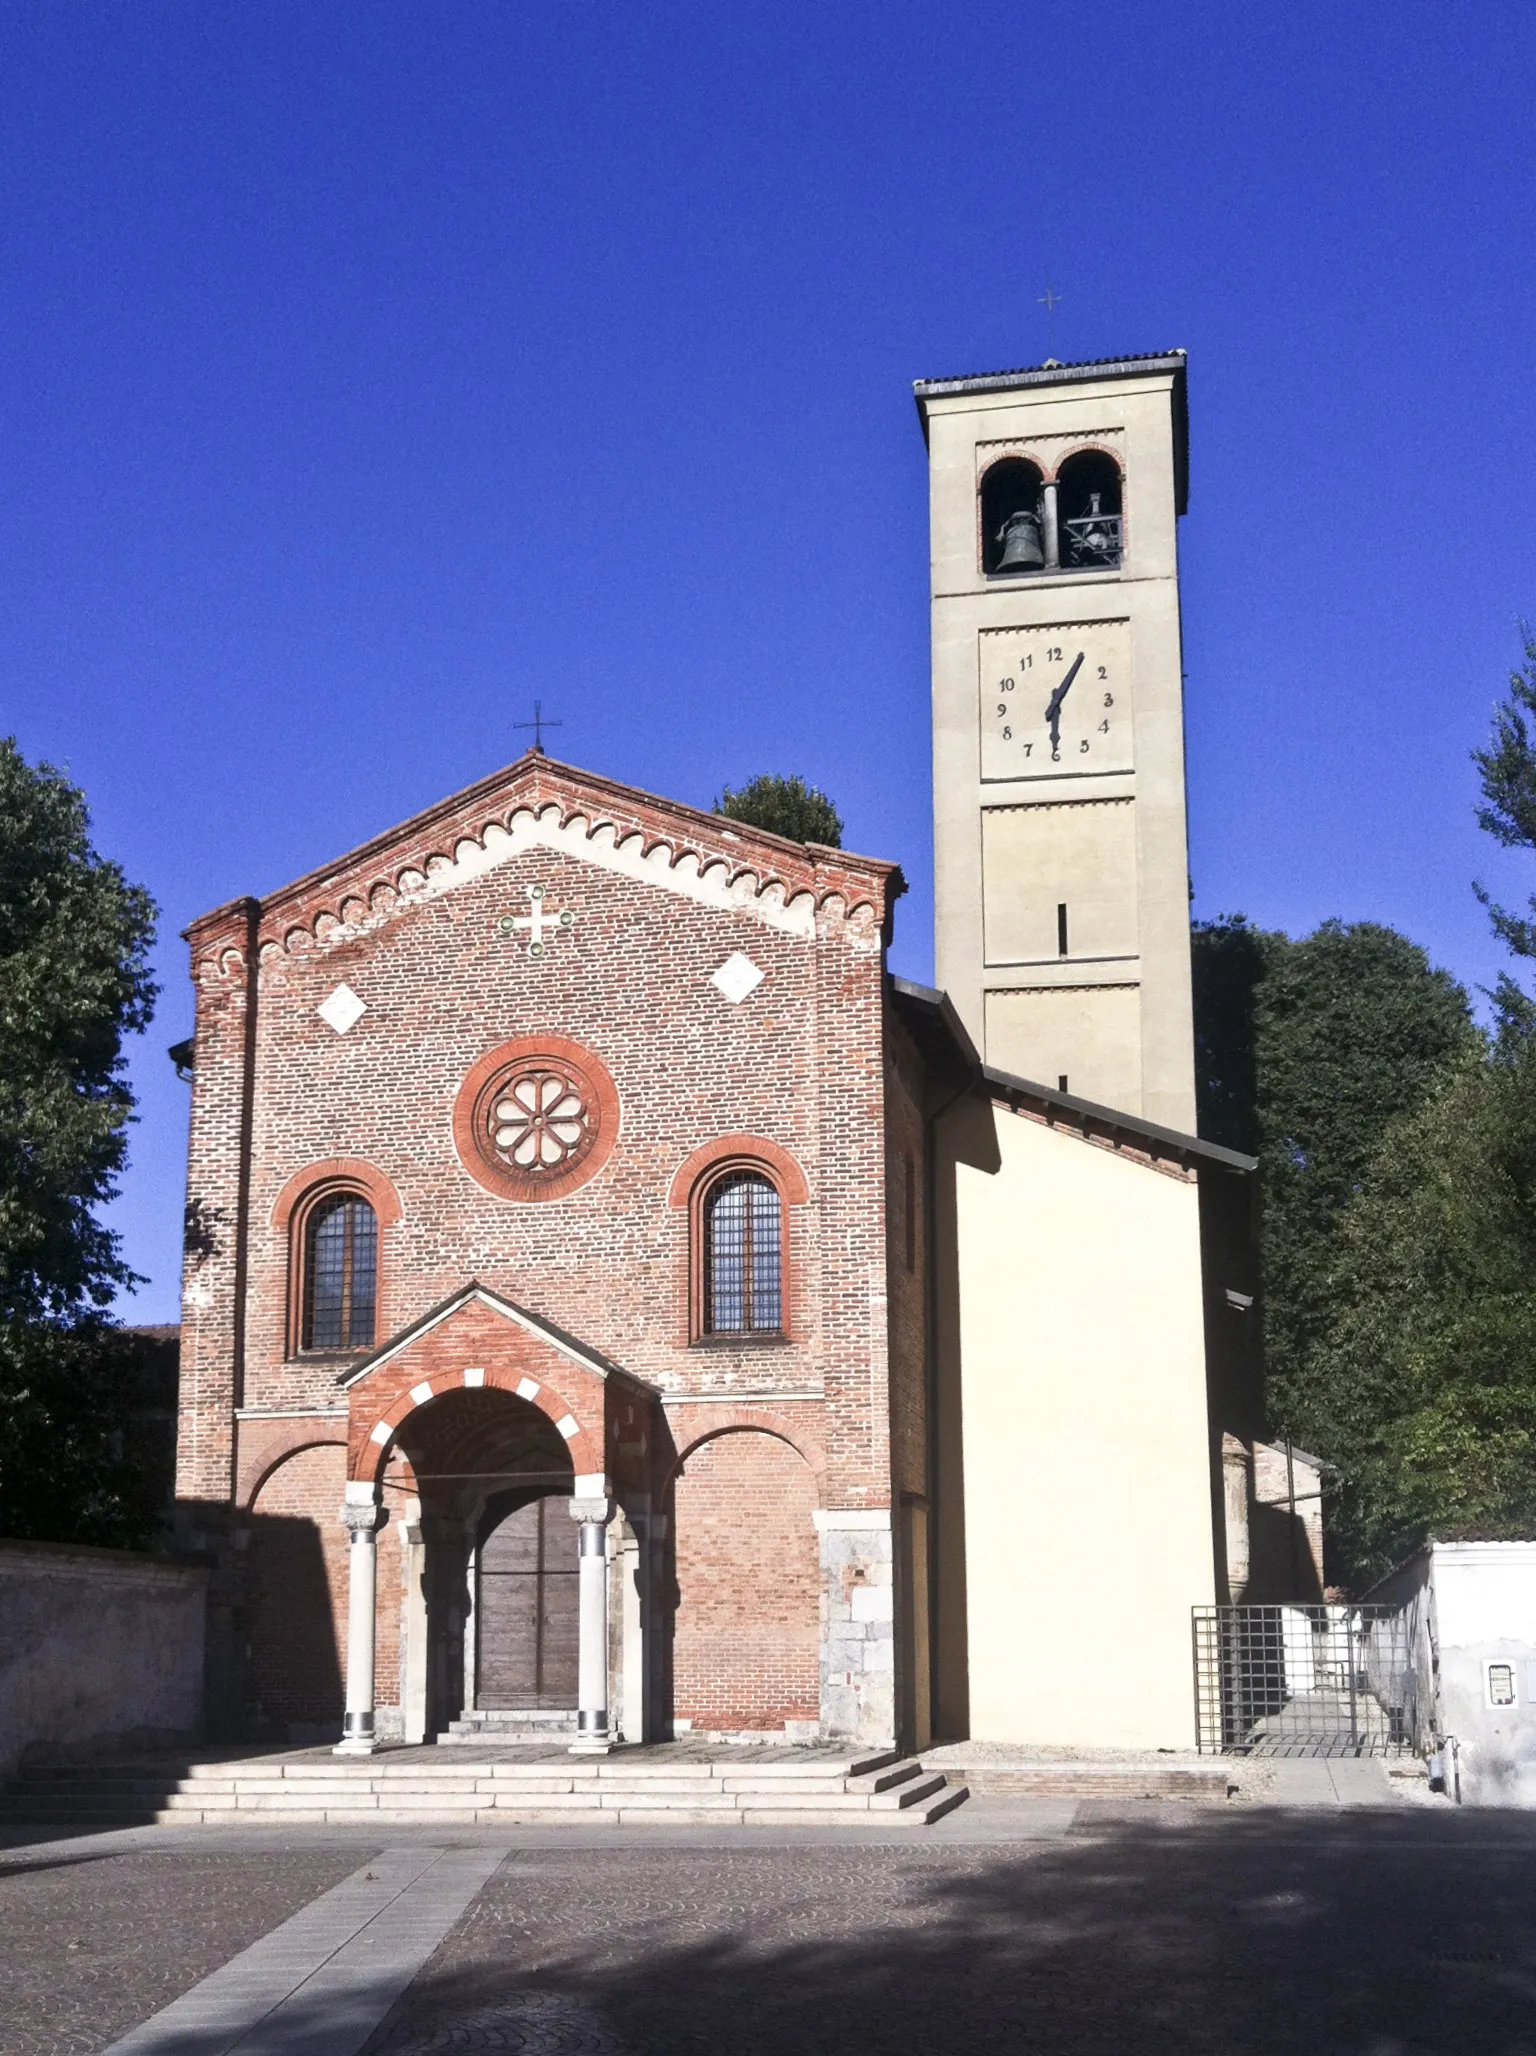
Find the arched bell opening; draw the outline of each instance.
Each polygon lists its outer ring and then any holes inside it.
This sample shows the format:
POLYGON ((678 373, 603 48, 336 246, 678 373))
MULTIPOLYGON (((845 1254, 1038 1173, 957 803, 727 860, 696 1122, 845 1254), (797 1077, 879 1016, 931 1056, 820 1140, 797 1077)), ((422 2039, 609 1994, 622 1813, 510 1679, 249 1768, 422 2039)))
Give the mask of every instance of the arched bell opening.
POLYGON ((1112 569, 1120 565, 1122 554, 1122 476, 1115 459, 1100 451, 1082 451, 1064 461, 1060 469, 1058 487, 1058 516, 1061 564, 1066 569, 1112 569))
MULTIPOLYGON (((575 1484, 569 1447, 546 1413, 510 1392, 489 1387, 451 1391, 415 1409, 397 1430, 396 1450, 409 1468, 399 1489, 414 1496, 399 1510, 417 1541, 404 1552, 400 1667, 403 1726, 407 1739, 426 1739, 489 1704, 515 1704, 517 1631, 509 1624, 525 1604, 556 1611, 564 1588, 549 1583, 566 1531, 576 1532, 566 1508, 575 1484), (551 1566, 548 1579, 536 1570, 531 1584, 517 1582, 530 1528, 551 1566)), ((552 1696, 565 1690, 564 1673, 549 1669, 552 1696)), ((386 1500, 392 1498, 393 1463, 383 1478, 386 1500)), ((574 1682, 560 1705, 576 1705, 574 1682)))
POLYGON ((1004 575, 1042 569, 1046 562, 1042 473, 1036 465, 1022 458, 1004 458, 990 466, 983 476, 980 488, 980 516, 983 571, 988 575, 1004 575))

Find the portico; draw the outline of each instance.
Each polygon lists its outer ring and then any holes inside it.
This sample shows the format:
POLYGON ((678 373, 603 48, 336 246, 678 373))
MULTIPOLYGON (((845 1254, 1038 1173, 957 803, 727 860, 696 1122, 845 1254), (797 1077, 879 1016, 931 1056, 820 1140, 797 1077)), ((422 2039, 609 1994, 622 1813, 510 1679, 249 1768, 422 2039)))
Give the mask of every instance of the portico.
POLYGON ((656 1622, 648 1549, 637 1545, 650 1528, 646 1471, 654 1443, 652 1398, 643 1386, 524 1310, 472 1283, 347 1377, 349 1470, 340 1517, 348 1536, 344 1727, 338 1755, 372 1754, 379 1745, 380 1645, 394 1630, 390 1738, 419 1743, 471 1711, 521 1709, 571 1719, 573 1754, 604 1754, 618 1737, 645 1740, 656 1622), (392 1521, 399 1531, 400 1594, 380 1590, 377 1536, 392 1521), (614 1586, 624 1629, 610 1661, 614 1586), (619 1480, 604 1460, 609 1446, 622 1453, 619 1480), (624 1716, 613 1714, 616 1681, 624 1716))

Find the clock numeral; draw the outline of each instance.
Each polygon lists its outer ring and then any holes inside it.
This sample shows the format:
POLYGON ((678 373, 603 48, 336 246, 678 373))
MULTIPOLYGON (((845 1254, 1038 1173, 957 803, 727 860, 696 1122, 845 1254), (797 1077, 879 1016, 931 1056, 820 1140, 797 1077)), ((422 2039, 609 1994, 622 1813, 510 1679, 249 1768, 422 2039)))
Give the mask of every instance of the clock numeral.
POLYGON ((1000 702, 997 707, 997 713, 999 717, 1005 716, 1008 710, 1005 702, 1000 702))
POLYGON ((1028 742, 1023 743, 1023 752, 1028 758, 1032 753, 1033 744, 1028 742))
POLYGON ((1098 667, 1098 677, 1101 681, 1107 679, 1107 668, 1102 665, 1098 667))
POLYGON ((1005 726, 1002 731, 1002 739, 1007 740, 1012 739, 1012 732, 1011 727, 1005 726))
POLYGON ((1046 653, 1047 661, 1059 663, 1062 659, 1063 653, 1060 646, 1049 647, 1046 653))
POLYGON ((1033 658, 1032 652, 1026 652, 1022 652, 1018 660, 1019 668, 1022 669, 1032 668, 1033 658))
POLYGON ((1052 747, 1051 756, 1051 760, 1054 764, 1060 761, 1060 749, 1052 747))
POLYGON ((1081 740, 1079 745, 1080 753, 1088 753, 1090 748, 1090 742, 1086 739, 1081 740))
POLYGON ((1015 688, 1015 680, 1011 677, 1003 678, 1000 684, 999 690, 1005 693, 1012 692, 1015 688))
POLYGON ((1107 735, 1110 731, 1110 722, 1106 719, 1099 724, 1099 732, 1107 735))
POLYGON ((1106 692, 1103 699, 1103 705, 1107 708, 1112 707, 1114 703, 1113 694, 1106 692))

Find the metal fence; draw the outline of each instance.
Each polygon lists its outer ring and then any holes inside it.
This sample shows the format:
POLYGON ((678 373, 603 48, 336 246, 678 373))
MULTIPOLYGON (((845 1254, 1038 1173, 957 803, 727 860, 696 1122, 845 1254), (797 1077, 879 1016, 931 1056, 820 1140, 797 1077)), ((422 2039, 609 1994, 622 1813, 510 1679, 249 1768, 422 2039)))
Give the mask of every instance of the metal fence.
POLYGON ((1393 1756, 1413 1750, 1421 1740, 1418 1684, 1408 1618, 1403 1608, 1329 1604, 1197 1607, 1193 1619, 1197 1736, 1200 1753, 1260 1756, 1393 1756))

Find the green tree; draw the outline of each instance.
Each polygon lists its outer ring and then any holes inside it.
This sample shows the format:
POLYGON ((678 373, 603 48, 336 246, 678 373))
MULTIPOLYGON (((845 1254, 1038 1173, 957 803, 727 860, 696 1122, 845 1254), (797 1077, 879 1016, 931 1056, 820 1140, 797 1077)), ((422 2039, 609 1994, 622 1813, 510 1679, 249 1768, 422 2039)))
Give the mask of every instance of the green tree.
POLYGON ((766 774, 754 778, 737 791, 726 787, 713 806, 716 813, 798 842, 840 847, 844 823, 827 795, 796 776, 783 777, 766 774))
POLYGON ((1529 1535, 1536 1518, 1536 1292, 1536 1054, 1522 1050, 1497 1063, 1472 1055, 1456 1066, 1424 1101, 1388 1127, 1360 1192, 1340 1217, 1331 1267, 1333 1327, 1314 1353, 1310 1381, 1313 1432, 1340 1470, 1330 1517, 1330 1552, 1358 1590, 1432 1532, 1443 1537, 1529 1535))
POLYGON ((116 1350, 104 1315, 115 1293, 134 1278, 96 1209, 116 1194, 133 1102, 123 1075, 123 1037, 148 1025, 157 992, 147 969, 155 915, 149 896, 92 848, 84 796, 50 765, 28 766, 13 740, 0 741, 0 1532, 117 1539, 108 1502, 123 1491, 119 1454, 124 1426, 113 1404, 116 1350), (40 1530, 35 1509, 51 1498, 53 1510, 40 1530))
POLYGON ((1262 1316, 1270 1420, 1325 1457, 1330 1395, 1317 1351, 1332 1327, 1332 1259, 1340 1217, 1367 1181, 1371 1161, 1392 1121, 1421 1103, 1448 1066, 1479 1048, 1465 991, 1408 939, 1381 924, 1327 921, 1305 939, 1253 928, 1239 916, 1197 926, 1194 937, 1198 1103, 1202 1134, 1260 1157, 1262 1316))
MULTIPOLYGON (((1479 771, 1482 800, 1476 811, 1478 824, 1503 846, 1536 850, 1536 652, 1536 640, 1528 623, 1521 623, 1524 663, 1510 673, 1508 696, 1496 707, 1490 744, 1472 754, 1479 771)), ((1492 993, 1501 1047, 1536 1038, 1536 1003, 1507 971, 1501 973, 1492 993)), ((1529 900, 1524 916, 1496 905, 1487 889, 1475 882, 1473 891, 1489 912, 1494 931, 1518 958, 1536 959, 1536 896, 1529 900)))

